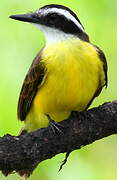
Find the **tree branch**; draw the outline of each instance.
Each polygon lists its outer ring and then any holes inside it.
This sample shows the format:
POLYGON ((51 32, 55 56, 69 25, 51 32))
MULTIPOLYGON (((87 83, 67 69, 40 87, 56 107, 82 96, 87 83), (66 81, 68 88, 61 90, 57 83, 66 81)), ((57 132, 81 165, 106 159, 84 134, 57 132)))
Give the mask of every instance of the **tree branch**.
POLYGON ((57 154, 66 152, 70 152, 76 149, 80 149, 81 147, 92 143, 97 140, 113 134, 117 134, 117 101, 112 101, 114 102, 107 103, 95 108, 89 110, 84 112, 76 113, 78 112, 73 112, 69 118, 69 119, 63 121, 59 123, 58 127, 59 127, 60 131, 55 130, 55 132, 53 131, 51 126, 24 135, 16 136, 6 135, 0 138, 0 169, 5 176, 14 171, 18 172, 22 176, 28 177, 39 163, 44 160, 51 158, 57 154))

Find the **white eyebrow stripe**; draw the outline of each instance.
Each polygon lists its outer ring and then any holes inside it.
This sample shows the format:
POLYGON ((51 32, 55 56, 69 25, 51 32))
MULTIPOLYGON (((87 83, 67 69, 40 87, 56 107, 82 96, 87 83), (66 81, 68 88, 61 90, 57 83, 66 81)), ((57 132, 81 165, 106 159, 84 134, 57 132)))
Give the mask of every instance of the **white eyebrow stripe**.
POLYGON ((42 10, 42 14, 45 14, 46 15, 50 13, 50 12, 57 13, 61 15, 63 15, 68 19, 74 22, 75 24, 75 26, 76 24, 78 28, 80 28, 84 33, 84 29, 80 23, 76 20, 74 16, 72 16, 72 14, 67 11, 67 10, 55 8, 49 8, 51 9, 47 8, 49 9, 43 9, 41 10, 40 8, 39 12, 41 13, 42 10))

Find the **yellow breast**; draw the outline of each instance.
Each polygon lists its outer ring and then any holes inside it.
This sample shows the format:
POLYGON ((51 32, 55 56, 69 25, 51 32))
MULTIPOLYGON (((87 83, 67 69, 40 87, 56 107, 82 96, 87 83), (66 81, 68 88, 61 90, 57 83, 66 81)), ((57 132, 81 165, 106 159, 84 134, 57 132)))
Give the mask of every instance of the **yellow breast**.
MULTIPOLYGON (((95 48, 91 44, 82 41, 78 39, 70 39, 68 40, 62 41, 58 43, 46 46, 42 54, 42 58, 46 68, 46 72, 45 79, 42 86, 40 86, 37 94, 32 105, 33 117, 34 119, 34 115, 39 117, 38 114, 48 114, 51 118, 57 122, 67 118, 71 111, 75 110, 80 111, 84 110, 92 98, 96 91, 99 85, 104 83, 104 79, 103 66, 98 56, 95 48)), ((39 118, 35 120, 40 122, 39 118)))

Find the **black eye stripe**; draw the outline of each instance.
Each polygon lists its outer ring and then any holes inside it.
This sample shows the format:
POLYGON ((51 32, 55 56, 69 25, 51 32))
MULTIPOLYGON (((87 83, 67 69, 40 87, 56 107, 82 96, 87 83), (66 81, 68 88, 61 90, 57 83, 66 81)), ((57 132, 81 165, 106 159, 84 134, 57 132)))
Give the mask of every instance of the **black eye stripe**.
POLYGON ((82 28, 84 29, 83 25, 82 24, 76 14, 69 8, 65 6, 61 5, 53 4, 49 4, 51 5, 47 5, 39 9, 48 9, 46 10, 54 8, 61 9, 68 11, 78 22, 80 25, 81 23, 82 28))
POLYGON ((52 21, 56 20, 56 23, 58 21, 62 21, 62 20, 71 22, 71 26, 73 23, 77 28, 77 25, 70 19, 65 16, 63 15, 65 14, 61 14, 56 12, 49 12, 49 13, 44 15, 44 17, 48 18, 50 21, 54 20, 52 21))
POLYGON ((52 12, 48 13, 47 15, 44 15, 48 17, 48 18, 59 19, 64 18, 62 19, 67 19, 63 14, 55 13, 50 13, 52 12))
POLYGON ((44 26, 59 30, 67 34, 71 34, 74 35, 83 40, 89 42, 89 38, 87 34, 85 33, 84 28, 81 23, 80 21, 74 12, 68 8, 64 6, 51 4, 52 5, 47 5, 41 8, 37 11, 35 12, 37 15, 39 20, 39 24, 44 25, 44 26))
POLYGON ((55 18, 59 15, 55 13, 50 13, 46 15, 52 18, 55 18))

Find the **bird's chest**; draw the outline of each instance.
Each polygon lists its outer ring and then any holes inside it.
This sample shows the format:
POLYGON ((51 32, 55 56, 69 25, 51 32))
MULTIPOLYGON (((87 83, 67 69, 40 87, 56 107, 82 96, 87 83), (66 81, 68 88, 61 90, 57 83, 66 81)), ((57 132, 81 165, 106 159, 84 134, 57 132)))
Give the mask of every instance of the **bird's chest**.
POLYGON ((77 48, 65 48, 65 50, 63 45, 63 49, 61 52, 60 48, 56 49, 56 53, 52 54, 48 52, 48 56, 45 57, 44 61, 46 69, 46 76, 43 84, 39 89, 37 95, 35 99, 35 102, 39 107, 43 111, 49 112, 56 111, 60 111, 65 110, 63 111, 78 110, 83 110, 87 105, 93 96, 99 84, 99 76, 100 66, 98 61, 92 52, 88 53, 82 48, 81 47, 77 48), (92 57, 92 53, 93 55, 95 57, 92 57))

